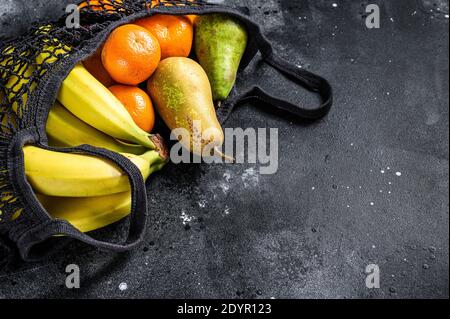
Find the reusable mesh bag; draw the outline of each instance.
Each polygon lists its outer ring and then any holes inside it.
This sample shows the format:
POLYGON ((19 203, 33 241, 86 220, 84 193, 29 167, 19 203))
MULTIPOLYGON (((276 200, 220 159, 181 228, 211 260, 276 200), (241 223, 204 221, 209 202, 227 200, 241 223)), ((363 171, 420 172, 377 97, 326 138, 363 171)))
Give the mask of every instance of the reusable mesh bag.
POLYGON ((87 244, 117 252, 129 251, 141 242, 146 228, 147 202, 145 184, 139 169, 127 159, 116 153, 87 145, 71 148, 55 148, 49 146, 45 129, 48 113, 55 100, 61 83, 77 63, 92 55, 104 42, 112 31, 119 26, 153 14, 189 15, 200 15, 214 13, 224 13, 239 19, 246 27, 249 38, 246 52, 241 63, 237 84, 230 96, 217 111, 221 124, 227 120, 235 105, 249 99, 258 99, 280 111, 310 120, 319 119, 328 113, 332 104, 332 89, 326 80, 280 58, 275 52, 257 23, 251 20, 243 9, 211 4, 196 0, 189 1, 131 0, 89 0, 79 5, 81 22, 80 28, 66 28, 66 16, 56 22, 34 26, 21 37, 2 41, 0 45, 0 226, 0 261, 17 252, 24 261, 33 261, 45 258, 72 239, 77 239, 87 244), (25 176, 23 149, 25 144, 32 144, 42 148, 54 151, 92 155, 112 161, 129 176, 132 198, 127 240, 120 244, 101 241, 79 231, 66 221, 52 218, 39 202, 25 176), (294 102, 286 100, 286 90, 297 91, 300 86, 320 96, 320 105, 316 108, 305 108, 294 102), (264 78, 275 71, 283 82, 266 89, 263 85, 246 80, 245 70, 252 63, 252 75, 257 74, 264 84, 264 78))

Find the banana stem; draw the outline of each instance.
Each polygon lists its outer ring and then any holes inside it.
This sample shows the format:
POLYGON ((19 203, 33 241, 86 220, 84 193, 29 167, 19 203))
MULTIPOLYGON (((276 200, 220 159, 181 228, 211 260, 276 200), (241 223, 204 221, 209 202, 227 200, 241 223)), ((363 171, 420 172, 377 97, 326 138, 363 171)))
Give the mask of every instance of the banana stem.
POLYGON ((164 165, 168 162, 169 158, 169 154, 166 146, 159 135, 156 135, 162 140, 159 140, 159 145, 158 150, 152 150, 147 152, 140 156, 150 162, 152 166, 155 165, 163 164, 164 165))
POLYGON ((115 139, 124 149, 123 153, 137 154, 137 155, 145 153, 147 149, 145 147, 141 145, 128 143, 120 140, 119 139, 115 139))

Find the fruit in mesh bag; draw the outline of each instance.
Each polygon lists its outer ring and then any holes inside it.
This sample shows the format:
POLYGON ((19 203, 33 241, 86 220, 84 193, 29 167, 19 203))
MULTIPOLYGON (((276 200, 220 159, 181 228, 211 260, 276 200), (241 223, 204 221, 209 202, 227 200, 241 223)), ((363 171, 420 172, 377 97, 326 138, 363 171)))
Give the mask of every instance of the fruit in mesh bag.
POLYGON ((145 153, 146 148, 140 145, 131 144, 120 141, 98 130, 82 121, 71 113, 63 106, 58 102, 56 102, 51 109, 46 124, 46 130, 48 137, 50 146, 59 147, 74 147, 85 144, 91 145, 96 147, 103 148, 120 153, 129 153, 139 155, 145 153))
POLYGON ((212 98, 211 87, 205 72, 199 64, 193 60, 188 58, 173 57, 163 60, 160 64, 152 77, 148 80, 148 90, 155 105, 158 112, 166 124, 171 130, 182 129, 190 136, 182 136, 180 143, 185 148, 200 156, 207 157, 217 155, 228 158, 221 153, 220 149, 224 141, 224 134, 216 115, 212 98))
POLYGON ((156 15, 137 20, 135 24, 143 27, 153 34, 157 39, 161 48, 161 60, 170 57, 188 57, 192 49, 193 37, 193 27, 191 21, 187 18, 183 16, 165 15, 158 14, 156 15))
POLYGON ((108 87, 114 84, 115 82, 104 67, 101 58, 101 54, 102 48, 98 49, 93 55, 89 57, 84 61, 83 60, 83 64, 88 71, 100 82, 105 86, 108 87))
POLYGON ((125 107, 131 115, 136 124, 142 129, 147 132, 151 132, 154 126, 155 122, 155 115, 151 99, 146 92, 137 87, 132 86, 120 85, 115 85, 108 88, 114 95, 125 107))
POLYGON ((112 224, 126 217, 131 211, 131 192, 124 192, 116 194, 94 197, 84 197, 80 198, 68 197, 58 197, 48 196, 40 194, 36 194, 39 201, 51 216, 58 219, 66 220, 81 232, 89 232, 112 224))
POLYGON ((69 76, 63 81, 57 98, 70 112, 88 124, 109 135, 120 140, 135 143, 146 147, 150 149, 158 149, 162 139, 159 136, 150 134, 139 128, 128 111, 118 99, 79 63, 69 74, 69 76))
POLYGON ((137 85, 146 80, 152 75, 161 59, 161 49, 158 41, 153 34, 144 28, 133 24, 128 24, 116 28, 109 36, 104 45, 102 52, 102 61, 105 68, 114 80, 119 83, 129 85, 137 85))
MULTIPOLYGON (((138 127, 126 109, 114 95, 94 77, 89 73, 83 65, 77 64, 62 83, 58 95, 58 100, 75 116, 100 131, 120 140, 138 144, 151 149, 157 149, 161 143, 161 137, 149 134, 138 127)), ((28 95, 35 89, 37 83, 31 80, 32 75, 36 73, 36 68, 40 72, 46 72, 45 68, 40 69, 40 65, 50 65, 56 62, 70 52, 71 48, 63 44, 57 38, 51 41, 47 39, 41 53, 36 58, 36 66, 25 62, 14 67, 15 74, 8 79, 6 86, 6 94, 14 112, 21 113, 28 99, 28 95)), ((37 32, 47 35, 51 30, 51 26, 42 26, 37 32)))
POLYGON ((205 70, 211 83, 213 94, 214 101, 223 101, 228 97, 235 83, 239 66, 246 49, 248 39, 245 27, 237 20, 229 16, 222 14, 210 14, 199 17, 196 21, 195 26, 195 51, 199 62, 205 70))
POLYGON ((122 0, 86 0, 81 3, 78 6, 79 9, 90 9, 94 11, 98 11, 111 12, 119 11, 121 10, 120 5, 124 3, 123 2, 122 0))
MULTIPOLYGON (((23 148, 24 153, 25 173, 28 180, 31 185, 36 192, 49 196, 68 197, 93 197, 114 194, 129 191, 130 187, 129 179, 128 175, 113 163, 105 159, 88 155, 72 153, 56 152, 29 145, 23 148)), ((160 151, 149 151, 140 156, 129 154, 121 154, 138 167, 144 179, 147 179, 152 172, 156 169, 160 169, 167 163, 167 157, 165 149, 160 151)))

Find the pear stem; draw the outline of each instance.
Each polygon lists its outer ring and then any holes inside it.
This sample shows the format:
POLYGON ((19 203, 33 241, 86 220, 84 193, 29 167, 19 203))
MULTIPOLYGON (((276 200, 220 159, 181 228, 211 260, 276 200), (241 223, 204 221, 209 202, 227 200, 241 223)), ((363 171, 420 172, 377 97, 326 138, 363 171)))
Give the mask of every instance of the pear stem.
POLYGON ((216 147, 215 149, 214 147, 215 154, 219 155, 221 158, 225 160, 234 164, 235 162, 236 164, 236 162, 235 158, 229 156, 223 153, 216 147))

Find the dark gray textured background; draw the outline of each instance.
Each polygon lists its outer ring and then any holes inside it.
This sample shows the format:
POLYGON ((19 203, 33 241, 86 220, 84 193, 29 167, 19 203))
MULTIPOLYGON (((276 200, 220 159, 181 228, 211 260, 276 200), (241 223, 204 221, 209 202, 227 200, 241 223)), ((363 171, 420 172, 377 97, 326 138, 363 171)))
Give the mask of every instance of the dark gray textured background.
MULTIPOLYGON (((365 28, 364 12, 367 1, 349 1, 235 0, 230 2, 249 7, 254 18, 262 24, 281 55, 329 79, 335 89, 335 107, 326 119, 309 125, 259 109, 259 103, 247 103, 232 115, 227 127, 278 127, 280 137, 280 165, 278 173, 272 176, 259 175, 256 165, 171 165, 149 183, 152 214, 145 243, 139 249, 123 256, 98 251, 75 243, 50 261, 37 264, 14 264, 0 274, 0 297, 89 298, 97 297, 175 298, 391 298, 448 297, 449 163, 448 1, 407 0, 371 1, 380 5, 382 21, 380 30, 365 28), (81 267, 82 288, 73 292, 65 288, 65 265, 74 263, 81 267), (382 289, 370 290, 365 287, 365 266, 372 263, 380 265, 382 289), (181 221, 183 213, 194 218, 186 228, 181 221), (118 289, 121 283, 127 283, 127 290, 118 289)), ((68 0, 0 0, 0 31, 1 36, 17 34, 26 29, 30 22, 60 16, 68 0)), ((251 80, 277 89, 285 86, 266 73, 254 73, 250 70, 241 76, 240 86, 251 80)), ((294 99, 295 91, 284 93, 294 99)))

